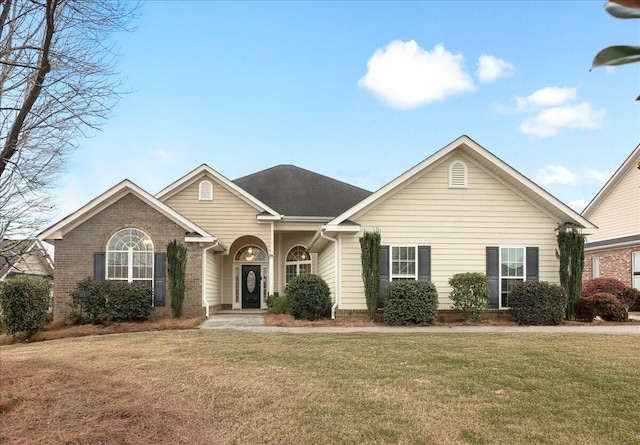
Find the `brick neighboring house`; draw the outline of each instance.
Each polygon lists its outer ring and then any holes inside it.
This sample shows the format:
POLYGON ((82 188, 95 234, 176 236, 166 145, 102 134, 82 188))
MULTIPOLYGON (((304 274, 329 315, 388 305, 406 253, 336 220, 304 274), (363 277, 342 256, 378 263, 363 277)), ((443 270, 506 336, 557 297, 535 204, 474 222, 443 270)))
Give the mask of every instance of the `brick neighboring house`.
POLYGON ((615 278, 632 287, 640 290, 640 146, 639 144, 584 210, 581 214, 598 227, 597 232, 588 236, 585 245, 585 264, 583 280, 598 277, 615 278))

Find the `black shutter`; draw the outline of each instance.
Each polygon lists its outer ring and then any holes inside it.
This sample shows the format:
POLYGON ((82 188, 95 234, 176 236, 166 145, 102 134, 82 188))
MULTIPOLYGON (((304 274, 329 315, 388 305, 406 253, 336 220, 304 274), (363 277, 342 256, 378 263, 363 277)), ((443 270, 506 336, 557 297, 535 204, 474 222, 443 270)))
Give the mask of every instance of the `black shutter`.
POLYGON ((499 308, 499 256, 499 247, 486 247, 486 274, 489 280, 489 294, 488 308, 493 309, 499 308))
POLYGON ((378 308, 382 308, 384 305, 384 293, 389 282, 390 278, 389 251, 389 245, 385 246, 380 246, 380 259, 379 280, 378 303, 378 308))
POLYGON ((539 277, 539 247, 526 247, 526 281, 538 281, 539 277))
POLYGON ((166 253, 155 253, 154 280, 154 306, 165 306, 166 284, 166 253))
POLYGON ((105 252, 95 252, 93 259, 93 280, 105 280, 105 252))
POLYGON ((431 246, 418 246, 418 280, 431 280, 431 246))

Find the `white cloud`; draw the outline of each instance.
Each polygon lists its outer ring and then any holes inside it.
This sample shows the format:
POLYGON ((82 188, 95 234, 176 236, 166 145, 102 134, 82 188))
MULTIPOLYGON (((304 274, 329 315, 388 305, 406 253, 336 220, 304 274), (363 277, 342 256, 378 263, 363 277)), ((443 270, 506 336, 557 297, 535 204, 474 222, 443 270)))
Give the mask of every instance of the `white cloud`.
POLYGON ((548 165, 548 166, 537 170, 533 175, 534 180, 542 185, 557 184, 569 185, 577 183, 578 178, 577 175, 565 167, 560 165, 548 165))
POLYGON ((579 212, 581 212, 587 205, 588 203, 589 202, 583 199, 576 199, 578 200, 573 200, 569 201, 569 206, 575 210, 579 212))
POLYGON ((549 107, 556 106, 575 100, 578 96, 577 90, 573 88, 551 87, 546 87, 536 91, 525 98, 523 103, 527 106, 540 107, 549 107))
POLYGON ((603 172, 590 168, 586 168, 584 174, 585 178, 592 180, 602 185, 610 179, 613 174, 613 170, 603 171, 603 172))
POLYGON ((595 129, 600 128, 602 120, 605 114, 605 110, 594 110, 588 102, 584 101, 576 105, 569 105, 546 108, 539 112, 533 117, 522 121, 519 128, 522 133, 534 136, 540 138, 555 136, 560 130, 568 128, 577 129, 595 129))
POLYGON ((441 44, 434 47, 432 51, 428 51, 422 48, 413 40, 406 42, 395 40, 390 43, 384 48, 377 50, 367 62, 368 71, 358 82, 359 86, 371 92, 380 100, 390 106, 402 109, 413 109, 458 93, 473 91, 475 87, 472 79, 463 69, 463 55, 450 53, 441 44))
POLYGON ((493 56, 485 55, 481 55, 477 62, 478 68, 476 72, 479 81, 485 83, 492 82, 500 78, 513 76, 515 69, 513 64, 493 56))

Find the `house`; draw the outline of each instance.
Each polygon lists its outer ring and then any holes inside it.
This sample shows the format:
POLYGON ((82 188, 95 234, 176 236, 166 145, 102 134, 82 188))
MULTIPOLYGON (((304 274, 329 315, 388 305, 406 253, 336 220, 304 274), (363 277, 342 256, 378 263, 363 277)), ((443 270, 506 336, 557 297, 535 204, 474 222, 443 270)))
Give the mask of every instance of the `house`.
POLYGON ((53 280, 53 263, 49 255, 39 239, 33 239, 13 240, 5 239, 0 241, 0 282, 13 277, 21 275, 35 276, 53 280))
POLYGON ((615 278, 632 287, 640 290, 640 146, 639 144, 583 211, 582 215, 594 223, 598 228, 597 232, 588 236, 585 245, 585 264, 583 279, 599 277, 615 278))
POLYGON ((267 295, 281 294, 290 278, 309 271, 322 276, 331 288, 334 314, 366 310, 360 266, 359 237, 365 230, 379 229, 382 237, 381 290, 390 280, 431 279, 439 289, 441 309, 450 307, 448 279, 458 272, 485 272, 490 276, 491 308, 507 308, 510 289, 517 282, 536 279, 558 282, 555 231, 559 224, 575 224, 590 233, 595 226, 469 138, 462 136, 374 193, 294 166, 282 165, 231 181, 205 164, 152 195, 126 179, 41 233, 40 238, 55 245, 56 272, 54 318, 65 318, 69 312, 69 294, 84 277, 145 282, 154 289, 154 312, 169 315, 165 277, 167 243, 175 238, 187 245, 187 292, 183 313, 190 315, 208 314, 223 309, 265 308, 267 295))

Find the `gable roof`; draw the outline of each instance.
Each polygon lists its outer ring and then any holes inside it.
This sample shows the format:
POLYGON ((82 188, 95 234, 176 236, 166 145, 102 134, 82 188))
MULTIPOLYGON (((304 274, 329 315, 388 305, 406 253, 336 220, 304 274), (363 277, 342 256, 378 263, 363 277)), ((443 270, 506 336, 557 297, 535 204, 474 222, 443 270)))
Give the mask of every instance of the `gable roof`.
POLYGON ((369 196, 371 192, 335 179, 292 165, 279 165, 237 179, 232 181, 237 185, 279 212, 280 214, 289 216, 322 217, 334 217, 348 209, 369 196))
POLYGON ((350 219, 357 219, 357 216, 393 194, 435 166, 441 160, 456 150, 465 157, 472 160, 479 166, 502 182, 512 190, 546 213, 552 216, 559 221, 572 224, 582 228, 584 233, 591 233, 596 230, 595 226, 575 211, 484 148, 467 136, 463 135, 387 184, 356 205, 336 217, 325 226, 325 230, 334 228, 350 219))
POLYGON ((17 240, 5 239, 0 241, 0 267, 0 281, 5 279, 20 261, 26 256, 32 254, 36 254, 43 259, 44 269, 48 271, 48 276, 53 275, 53 264, 49 255, 41 242, 37 239, 29 239, 17 240), (31 253, 35 250, 38 253, 31 253))
POLYGON ((613 190, 616 186, 626 175, 632 168, 640 168, 640 145, 638 145, 619 168, 605 184, 592 200, 585 208, 581 214, 585 217, 589 217, 613 190))
POLYGON ((175 181, 156 194, 154 197, 163 202, 182 190, 203 176, 207 175, 215 179, 221 185, 229 191, 256 209, 259 213, 266 212, 271 215, 275 216, 279 216, 278 212, 219 173, 206 164, 202 164, 201 166, 193 170, 181 178, 175 181))
MULTIPOLYGON (((78 210, 42 232, 38 237, 41 240, 49 242, 56 239, 62 239, 65 234, 97 214, 112 204, 128 194, 132 194, 177 224, 181 226, 190 232, 188 237, 190 241, 196 240, 200 242, 216 242, 217 238, 213 236, 203 229, 194 223, 128 180, 124 180, 94 199, 78 210)), ((218 242, 219 248, 226 249, 222 244, 218 242)))

